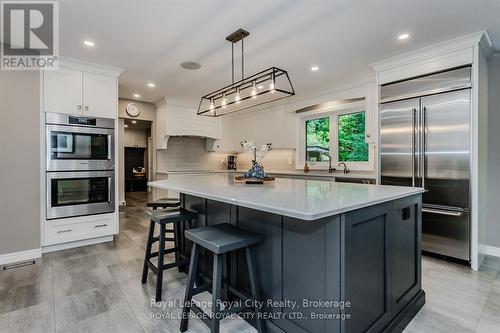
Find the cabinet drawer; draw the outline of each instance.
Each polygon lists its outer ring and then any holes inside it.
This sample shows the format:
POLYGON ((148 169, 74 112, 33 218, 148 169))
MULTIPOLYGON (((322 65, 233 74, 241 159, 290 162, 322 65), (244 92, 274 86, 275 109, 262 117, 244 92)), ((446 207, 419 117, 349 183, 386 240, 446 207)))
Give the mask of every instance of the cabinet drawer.
POLYGON ((85 219, 80 218, 75 220, 57 221, 56 222, 50 221, 44 223, 44 245, 51 245, 74 241, 76 241, 98 237, 112 235, 116 233, 116 216, 109 216, 97 217, 95 216, 85 219))

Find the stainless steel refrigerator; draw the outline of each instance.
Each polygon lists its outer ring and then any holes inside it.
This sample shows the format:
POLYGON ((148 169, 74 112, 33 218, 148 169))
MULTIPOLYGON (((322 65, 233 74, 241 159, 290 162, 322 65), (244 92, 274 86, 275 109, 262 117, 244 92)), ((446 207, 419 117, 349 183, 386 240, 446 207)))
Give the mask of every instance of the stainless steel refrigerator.
POLYGON ((471 137, 470 127, 471 119, 471 67, 466 67, 381 86, 381 120, 381 184, 422 187, 427 191, 423 193, 422 225, 422 247, 425 251, 463 260, 470 261, 470 155, 471 137))

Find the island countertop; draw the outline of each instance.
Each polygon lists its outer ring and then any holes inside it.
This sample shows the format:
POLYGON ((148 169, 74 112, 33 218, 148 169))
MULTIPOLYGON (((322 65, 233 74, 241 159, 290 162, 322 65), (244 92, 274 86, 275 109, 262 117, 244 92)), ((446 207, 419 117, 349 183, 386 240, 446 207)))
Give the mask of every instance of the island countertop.
POLYGON ((189 175, 169 175, 167 179, 149 182, 149 186, 156 188, 171 190, 186 194, 236 205, 303 220, 314 220, 413 195, 422 193, 423 189, 419 188, 392 186, 343 183, 315 180, 277 178, 275 182, 262 185, 250 185, 234 182, 234 175, 228 174, 191 174, 189 175))

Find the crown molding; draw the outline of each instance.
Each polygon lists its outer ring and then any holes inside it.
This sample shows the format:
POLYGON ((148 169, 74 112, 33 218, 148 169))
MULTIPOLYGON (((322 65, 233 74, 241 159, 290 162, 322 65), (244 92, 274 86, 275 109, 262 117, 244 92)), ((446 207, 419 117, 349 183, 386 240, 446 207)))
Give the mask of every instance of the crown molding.
POLYGON ((370 64, 374 71, 379 72, 431 58, 473 46, 480 45, 488 58, 493 52, 494 48, 488 33, 485 29, 477 32, 439 43, 435 44, 416 50, 412 51, 393 57, 370 64))
POLYGON ((114 67, 97 64, 76 59, 67 57, 60 56, 58 63, 61 67, 73 69, 82 71, 111 76, 117 78, 120 76, 123 71, 123 69, 116 68, 114 67))

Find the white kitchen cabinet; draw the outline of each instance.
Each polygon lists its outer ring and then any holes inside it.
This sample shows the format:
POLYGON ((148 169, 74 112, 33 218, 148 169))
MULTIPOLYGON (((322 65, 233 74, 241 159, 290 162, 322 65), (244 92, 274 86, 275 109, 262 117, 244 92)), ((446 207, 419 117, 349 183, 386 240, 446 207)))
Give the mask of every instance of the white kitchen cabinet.
POLYGON ((218 131, 219 135, 217 140, 207 138, 206 145, 206 151, 225 152, 234 152, 237 148, 235 144, 233 128, 233 116, 228 115, 217 118, 218 131))
POLYGON ((118 98, 117 93, 117 82, 116 78, 98 74, 90 73, 83 73, 84 113, 86 115, 110 118, 116 118, 117 114, 117 102, 118 98))
POLYGON ((286 106, 279 106, 271 109, 257 112, 256 119, 256 127, 257 135, 256 140, 254 143, 259 146, 270 143, 274 149, 289 148, 294 148, 295 144, 294 140, 295 124, 294 119, 294 114, 286 111, 286 106))
POLYGON ((377 97, 378 93, 375 84, 368 84, 365 99, 365 143, 377 143, 378 137, 378 106, 377 97))
POLYGON ((81 62, 74 60, 67 61, 61 61, 58 70, 48 70, 43 72, 42 80, 43 88, 43 108, 45 112, 52 112, 70 114, 76 114, 116 119, 117 115, 118 94, 117 79, 122 70, 95 65, 95 69, 91 64, 81 62))
POLYGON ((77 70, 66 68, 61 68, 58 70, 49 70, 43 71, 43 107, 45 112, 51 112, 73 114, 83 114, 83 72, 77 70))
POLYGON ((256 144, 257 136, 257 113, 252 111, 244 113, 233 116, 233 121, 234 145, 236 151, 242 151, 241 142, 250 141, 256 144))

